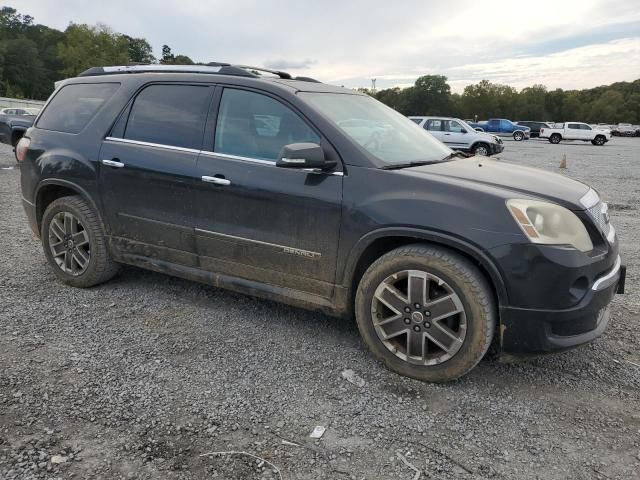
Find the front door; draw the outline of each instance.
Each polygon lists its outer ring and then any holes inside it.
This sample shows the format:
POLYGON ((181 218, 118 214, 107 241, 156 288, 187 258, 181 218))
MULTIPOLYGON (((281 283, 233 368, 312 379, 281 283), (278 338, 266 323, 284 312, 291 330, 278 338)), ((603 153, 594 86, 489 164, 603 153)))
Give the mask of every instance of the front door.
POLYGON ((103 205, 112 238, 119 253, 147 256, 193 266, 197 264, 194 235, 194 184, 201 182, 195 169, 201 145, 206 117, 213 86, 153 84, 143 89, 137 96, 131 106, 117 122, 110 136, 105 139, 100 152, 100 186, 103 205))
POLYGON ((465 128, 457 121, 453 120, 444 120, 443 125, 444 123, 444 135, 446 140, 445 143, 452 148, 461 149, 465 149, 469 147, 467 138, 466 137, 467 133, 465 128))
POLYGON ((289 143, 310 142, 321 144, 330 157, 336 153, 293 107, 274 97, 254 91, 225 87, 220 96, 213 148, 202 152, 198 160, 197 170, 202 179, 196 194, 197 213, 196 240, 201 267, 217 272, 329 298, 332 294, 341 216, 342 172, 316 173, 276 167, 275 162, 282 147, 289 143))

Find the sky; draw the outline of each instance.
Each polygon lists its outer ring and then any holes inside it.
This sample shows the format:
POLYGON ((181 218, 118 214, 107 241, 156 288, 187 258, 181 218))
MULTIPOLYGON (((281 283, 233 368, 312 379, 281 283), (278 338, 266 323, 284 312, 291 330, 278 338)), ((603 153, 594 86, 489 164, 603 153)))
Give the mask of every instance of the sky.
POLYGON ((147 39, 159 58, 163 44, 170 45, 174 54, 184 54, 199 62, 217 61, 282 69, 294 74, 314 77, 324 82, 351 87, 370 87, 374 77, 377 89, 412 85, 418 76, 426 74, 446 75, 454 92, 461 92, 465 86, 484 79, 520 88, 541 83, 549 88, 578 89, 640 78, 640 0, 612 1, 568 0, 501 1, 485 0, 394 0, 315 0, 186 0, 174 1, 152 0, 7 0, 7 4, 35 18, 35 22, 63 30, 71 23, 106 24, 117 32, 147 39))

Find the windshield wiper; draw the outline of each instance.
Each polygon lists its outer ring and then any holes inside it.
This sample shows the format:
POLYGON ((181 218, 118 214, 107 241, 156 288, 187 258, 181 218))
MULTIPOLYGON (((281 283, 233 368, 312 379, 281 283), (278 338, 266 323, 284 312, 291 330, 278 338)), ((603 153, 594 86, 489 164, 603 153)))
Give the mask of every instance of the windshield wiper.
POLYGON ((419 166, 441 163, 442 160, 431 160, 429 161, 418 161, 403 163, 393 164, 382 166, 381 169, 388 170, 405 168, 419 166))
POLYGON ((457 151, 453 151, 452 153, 441 159, 441 161, 446 161, 451 160, 456 157, 463 158, 468 158, 474 155, 471 155, 463 152, 457 151))

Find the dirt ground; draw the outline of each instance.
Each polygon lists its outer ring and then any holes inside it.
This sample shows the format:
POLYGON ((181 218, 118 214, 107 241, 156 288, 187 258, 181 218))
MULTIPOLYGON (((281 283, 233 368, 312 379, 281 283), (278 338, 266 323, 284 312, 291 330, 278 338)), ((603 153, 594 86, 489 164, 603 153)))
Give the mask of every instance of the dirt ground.
POLYGON ((640 293, 640 138, 615 138, 603 148, 585 144, 508 141, 500 158, 557 172, 563 154, 568 162, 564 174, 592 184, 609 203, 628 269, 627 294, 614 299, 610 326, 601 338, 576 350, 512 365, 486 360, 462 380, 444 385, 425 384, 390 373, 367 353, 352 323, 154 273, 126 267, 111 283, 83 291, 59 284, 46 263, 41 247, 30 231, 20 203, 19 174, 9 148, 0 149, 0 397, 0 479, 60 478, 117 479, 413 479, 418 478, 451 479, 640 479, 640 293), (365 381, 361 387, 341 377, 346 368, 365 381), (315 426, 327 427, 321 440, 308 437, 315 426), (212 452, 247 452, 271 463, 240 454, 201 455, 212 452))

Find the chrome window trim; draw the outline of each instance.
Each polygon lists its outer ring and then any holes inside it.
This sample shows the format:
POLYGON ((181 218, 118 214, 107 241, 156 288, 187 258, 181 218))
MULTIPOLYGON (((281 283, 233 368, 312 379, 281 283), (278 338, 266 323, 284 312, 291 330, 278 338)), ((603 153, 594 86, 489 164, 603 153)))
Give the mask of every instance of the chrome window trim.
POLYGON ((621 258, 618 254, 618 256, 615 263, 612 269, 606 274, 595 281, 592 287, 592 290, 596 291, 606 287, 611 279, 615 277, 618 273, 620 269, 621 265, 621 258))
POLYGON ((185 152, 192 153, 200 153, 200 150, 191 148, 175 146, 171 145, 164 144, 160 144, 149 142, 120 138, 110 137, 106 137, 104 141, 109 141, 119 143, 131 144, 136 145, 152 147, 185 152))
POLYGON ((229 159, 245 161, 255 163, 266 164, 270 164, 275 166, 276 162, 270 160, 258 159, 247 157, 228 154, 209 151, 202 150, 200 153, 206 156, 220 157, 229 159))

